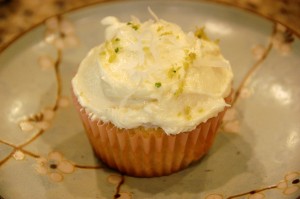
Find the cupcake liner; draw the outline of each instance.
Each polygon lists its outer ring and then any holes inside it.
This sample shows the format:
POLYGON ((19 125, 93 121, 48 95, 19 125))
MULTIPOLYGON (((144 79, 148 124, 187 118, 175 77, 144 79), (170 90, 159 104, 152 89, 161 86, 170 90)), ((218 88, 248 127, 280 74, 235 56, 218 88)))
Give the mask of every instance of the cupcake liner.
POLYGON ((216 116, 203 123, 199 124, 196 129, 189 132, 185 132, 174 135, 168 135, 161 129, 147 129, 142 127, 131 129, 119 129, 111 123, 104 123, 99 120, 91 120, 88 115, 78 102, 75 96, 74 99, 78 112, 79 112, 89 140, 97 156, 110 167, 130 176, 143 177, 150 177, 168 175, 185 168, 193 162, 197 161, 206 154, 212 145, 216 135, 217 130, 221 123, 222 118, 226 110, 226 108, 216 116))

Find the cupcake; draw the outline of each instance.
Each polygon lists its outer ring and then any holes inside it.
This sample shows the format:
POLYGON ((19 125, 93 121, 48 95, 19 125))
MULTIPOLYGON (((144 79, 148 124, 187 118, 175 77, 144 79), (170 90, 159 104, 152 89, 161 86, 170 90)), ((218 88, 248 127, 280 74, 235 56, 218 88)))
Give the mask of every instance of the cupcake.
POLYGON ((105 35, 105 41, 100 45, 93 48, 82 61, 76 74, 72 81, 72 85, 74 100, 90 142, 97 156, 110 167, 115 169, 124 174, 139 177, 150 177, 168 175, 181 170, 204 156, 212 145, 226 109, 230 106, 230 97, 232 80, 233 76, 230 64, 222 55, 217 42, 210 41, 206 36, 202 28, 193 32, 185 32, 177 25, 157 18, 143 22, 136 18, 132 18, 131 22, 120 22, 116 17, 107 17, 102 20, 102 24, 106 26, 105 35))

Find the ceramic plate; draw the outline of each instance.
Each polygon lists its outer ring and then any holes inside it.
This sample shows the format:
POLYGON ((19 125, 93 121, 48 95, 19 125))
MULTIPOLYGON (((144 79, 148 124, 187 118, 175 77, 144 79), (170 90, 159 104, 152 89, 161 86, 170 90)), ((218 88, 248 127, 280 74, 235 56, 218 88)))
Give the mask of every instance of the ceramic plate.
POLYGON ((70 12, 60 16, 53 17, 29 31, 4 49, 0 55, 0 99, 1 103, 0 114, 0 198, 10 199, 49 198, 183 198, 220 199, 229 198, 272 199, 277 198, 300 199, 300 193, 300 104, 300 43, 298 38, 284 26, 239 9, 215 3, 192 1, 118 1, 97 4, 70 12), (75 73, 79 63, 90 48, 102 42, 104 38, 102 25, 99 20, 108 15, 114 15, 129 22, 131 14, 145 20, 152 17, 147 10, 148 5, 160 18, 180 24, 187 31, 203 26, 211 39, 220 39, 220 44, 224 55, 231 63, 235 74, 234 85, 237 97, 231 110, 227 113, 224 123, 210 152, 199 162, 182 171, 169 176, 145 179, 125 176, 107 168, 95 158, 78 116, 73 107, 70 92, 70 80, 75 73))

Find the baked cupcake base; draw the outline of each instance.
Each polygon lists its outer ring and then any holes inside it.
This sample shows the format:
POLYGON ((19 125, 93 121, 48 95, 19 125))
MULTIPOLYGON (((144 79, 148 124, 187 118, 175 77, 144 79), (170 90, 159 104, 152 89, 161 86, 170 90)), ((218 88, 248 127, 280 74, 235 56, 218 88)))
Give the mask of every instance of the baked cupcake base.
POLYGON ((206 154, 212 145, 216 135, 217 130, 225 113, 226 109, 213 118, 197 126, 197 128, 189 132, 185 132, 174 135, 168 135, 161 129, 147 129, 142 127, 131 129, 120 129, 109 123, 104 123, 101 121, 91 120, 88 115, 78 102, 74 96, 76 107, 81 117, 90 142, 95 152, 100 159, 110 167, 130 176, 143 177, 151 177, 168 175, 183 169, 192 163, 198 160, 206 154))

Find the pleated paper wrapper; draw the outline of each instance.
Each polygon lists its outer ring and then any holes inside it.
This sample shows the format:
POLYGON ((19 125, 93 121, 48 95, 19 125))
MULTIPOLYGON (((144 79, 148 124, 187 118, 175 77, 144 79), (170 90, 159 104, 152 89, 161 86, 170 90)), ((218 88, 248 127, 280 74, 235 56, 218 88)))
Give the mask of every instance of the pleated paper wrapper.
POLYGON ((153 129, 147 129, 142 127, 131 129, 119 129, 111 123, 105 123, 100 120, 91 120, 83 108, 74 96, 76 108, 80 115, 88 137, 91 144, 97 156, 111 168, 115 169, 123 174, 138 177, 151 177, 169 175, 185 168, 193 162, 197 161, 207 153, 213 143, 219 126, 227 108, 226 108, 215 117, 211 118, 207 121, 198 125, 194 130, 188 132, 184 132, 174 135, 167 135, 161 128, 153 129))

